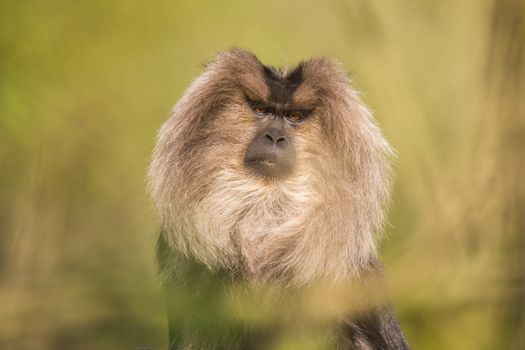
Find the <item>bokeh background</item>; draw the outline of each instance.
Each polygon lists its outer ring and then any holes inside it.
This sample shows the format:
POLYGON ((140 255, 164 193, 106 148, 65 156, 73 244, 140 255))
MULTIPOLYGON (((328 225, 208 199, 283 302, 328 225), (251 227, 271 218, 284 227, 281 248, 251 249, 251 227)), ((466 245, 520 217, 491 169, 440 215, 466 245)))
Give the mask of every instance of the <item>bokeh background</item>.
MULTIPOLYGON (((156 132, 174 103, 214 53, 237 45, 253 50, 265 64, 291 65, 311 56, 324 55, 338 58, 351 74, 386 135, 397 150, 396 181, 387 238, 382 247, 390 291, 408 339, 414 349, 525 349, 525 97, 523 93, 525 57, 525 4, 519 0, 406 1, 354 0, 309 1, 134 1, 1 0, 0 6, 0 349, 166 349, 167 327, 154 261, 156 220, 147 194, 144 177, 156 132)), ((307 349, 306 344, 288 342, 279 349, 307 349)))

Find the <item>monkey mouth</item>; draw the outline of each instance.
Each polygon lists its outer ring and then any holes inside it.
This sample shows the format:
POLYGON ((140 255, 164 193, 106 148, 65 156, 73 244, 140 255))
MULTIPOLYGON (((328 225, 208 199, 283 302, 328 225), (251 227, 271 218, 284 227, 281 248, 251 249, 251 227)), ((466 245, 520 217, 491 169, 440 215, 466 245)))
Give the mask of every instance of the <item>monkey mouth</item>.
POLYGON ((272 159, 248 159, 244 162, 248 167, 253 169, 276 168, 278 167, 278 164, 276 160, 272 159))
POLYGON ((256 158, 246 159, 245 162, 246 167, 252 171, 255 175, 260 176, 267 178, 274 179, 280 179, 284 178, 292 171, 286 162, 279 161, 279 159, 269 158, 260 158, 256 158))
POLYGON ((256 160, 255 163, 256 161, 259 165, 269 167, 276 167, 277 165, 275 161, 267 160, 256 160))

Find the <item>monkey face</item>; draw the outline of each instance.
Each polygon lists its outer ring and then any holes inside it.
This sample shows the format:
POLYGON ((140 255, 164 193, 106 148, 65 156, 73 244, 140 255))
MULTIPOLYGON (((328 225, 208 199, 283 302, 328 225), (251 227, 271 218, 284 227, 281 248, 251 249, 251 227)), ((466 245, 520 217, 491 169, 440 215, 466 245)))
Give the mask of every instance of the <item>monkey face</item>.
POLYGON ((281 107, 277 104, 263 101, 248 101, 247 105, 253 115, 256 130, 255 135, 247 147, 244 157, 244 163, 247 168, 251 170, 253 174, 272 179, 281 179, 285 178, 291 174, 294 168, 296 160, 296 147, 294 143, 297 138, 305 137, 301 133, 301 129, 306 122, 312 123, 312 120, 307 120, 312 111, 295 108, 293 105, 289 106, 281 107))
MULTIPOLYGON (((323 141, 328 139, 322 135, 322 103, 315 95, 316 87, 306 81, 302 64, 289 72, 265 66, 256 60, 252 72, 241 73, 244 67, 237 67, 237 80, 224 82, 229 88, 231 100, 221 112, 217 113, 218 122, 212 127, 229 135, 221 145, 209 151, 219 153, 221 147, 231 158, 223 156, 215 157, 224 162, 220 168, 224 169, 226 165, 241 171, 245 176, 257 179, 268 180, 261 183, 267 183, 285 180, 304 173, 306 168, 313 169, 315 164, 306 164, 310 159, 323 157, 326 163, 335 157, 326 156, 330 145, 323 141), (236 166, 230 166, 232 158, 236 158, 237 162, 236 166)), ((326 164, 323 168, 332 167, 326 164)), ((213 140, 220 140, 217 136, 213 140)))
POLYGON ((290 175, 294 168, 296 160, 296 151, 293 138, 300 137, 297 129, 306 122, 311 112, 294 105, 292 97, 298 86, 303 82, 301 66, 287 75, 280 74, 264 65, 262 70, 267 92, 264 100, 253 100, 247 99, 247 105, 254 117, 256 125, 255 135, 247 147, 244 158, 244 164, 253 174, 272 179, 283 179, 290 175))

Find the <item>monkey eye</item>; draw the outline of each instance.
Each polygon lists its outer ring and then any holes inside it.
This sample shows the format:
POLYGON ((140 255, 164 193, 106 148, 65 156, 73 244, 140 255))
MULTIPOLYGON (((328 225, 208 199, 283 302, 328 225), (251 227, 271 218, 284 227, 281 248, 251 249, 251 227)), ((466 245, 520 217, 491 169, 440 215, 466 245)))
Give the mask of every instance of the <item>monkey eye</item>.
POLYGON ((304 121, 305 120, 305 116, 303 113, 299 112, 290 112, 285 116, 287 120, 293 123, 300 123, 304 121))
POLYGON ((254 107, 253 110, 256 114, 262 114, 260 115, 266 114, 266 110, 264 108, 258 107, 254 107))
POLYGON ((262 106, 251 104, 250 103, 250 107, 253 113, 257 115, 262 117, 267 115, 270 114, 270 111, 266 108, 262 106))

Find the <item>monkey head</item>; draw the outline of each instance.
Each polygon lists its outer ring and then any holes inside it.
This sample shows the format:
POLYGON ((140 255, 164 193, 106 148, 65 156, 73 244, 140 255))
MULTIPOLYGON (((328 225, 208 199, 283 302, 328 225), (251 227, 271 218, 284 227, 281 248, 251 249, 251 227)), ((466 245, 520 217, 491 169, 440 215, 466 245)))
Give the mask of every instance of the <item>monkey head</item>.
POLYGON ((326 58, 316 58, 301 63, 291 71, 264 66, 253 54, 241 49, 234 49, 219 54, 185 92, 159 133, 149 172, 150 189, 160 218, 163 233, 172 248, 193 257, 212 268, 224 267, 240 270, 254 279, 281 279, 296 283, 305 283, 315 278, 344 279, 356 274, 376 257, 376 241, 384 220, 384 213, 390 190, 390 160, 393 152, 375 124, 369 111, 363 104, 340 65, 326 58))

